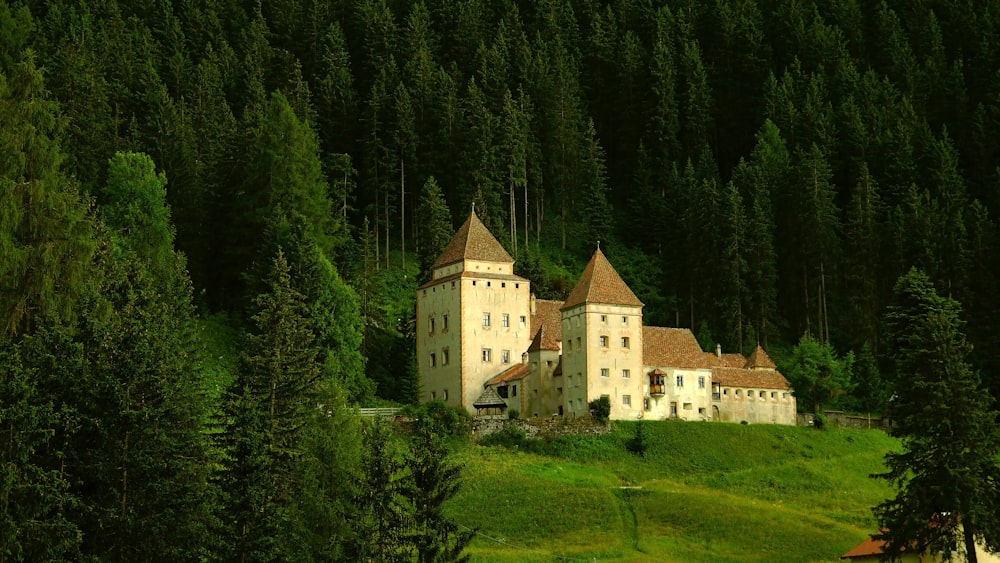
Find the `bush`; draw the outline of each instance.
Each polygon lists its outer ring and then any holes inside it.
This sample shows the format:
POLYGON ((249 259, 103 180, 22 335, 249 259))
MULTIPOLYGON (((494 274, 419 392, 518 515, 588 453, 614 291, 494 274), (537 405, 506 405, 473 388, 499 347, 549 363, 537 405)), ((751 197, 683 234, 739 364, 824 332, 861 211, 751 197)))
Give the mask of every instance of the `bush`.
POLYGON ((640 421, 636 423, 636 428, 634 436, 626 443, 626 448, 631 452, 641 457, 645 457, 645 453, 647 448, 647 443, 645 438, 644 423, 640 421))
POLYGON ((458 436, 467 434, 471 426, 471 417, 465 409, 458 407, 451 407, 439 399, 424 404, 416 408, 408 408, 403 411, 417 419, 417 428, 422 427, 440 436, 458 436))
POLYGON ((501 446, 512 449, 523 448, 527 440, 525 432, 514 424, 507 424, 501 430, 484 436, 480 441, 480 445, 487 446, 501 446))
POLYGON ((827 424, 827 420, 826 415, 821 412, 814 414, 813 427, 817 429, 822 430, 826 428, 827 424))
POLYGON ((597 422, 604 423, 608 421, 610 413, 610 399, 606 396, 602 396, 588 403, 591 415, 597 422))
POLYGON ((519 417, 519 411, 516 409, 508 409, 507 412, 509 421, 510 420, 517 420, 519 417))

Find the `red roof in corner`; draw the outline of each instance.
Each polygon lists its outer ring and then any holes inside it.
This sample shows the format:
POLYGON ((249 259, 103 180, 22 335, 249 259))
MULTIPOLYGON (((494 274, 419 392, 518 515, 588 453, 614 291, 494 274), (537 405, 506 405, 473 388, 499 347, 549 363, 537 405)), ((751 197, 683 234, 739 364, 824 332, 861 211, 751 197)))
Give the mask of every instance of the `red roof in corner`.
POLYGON ((874 556, 883 553, 884 540, 877 540, 871 537, 870 537, 865 540, 841 556, 841 559, 849 559, 874 556))

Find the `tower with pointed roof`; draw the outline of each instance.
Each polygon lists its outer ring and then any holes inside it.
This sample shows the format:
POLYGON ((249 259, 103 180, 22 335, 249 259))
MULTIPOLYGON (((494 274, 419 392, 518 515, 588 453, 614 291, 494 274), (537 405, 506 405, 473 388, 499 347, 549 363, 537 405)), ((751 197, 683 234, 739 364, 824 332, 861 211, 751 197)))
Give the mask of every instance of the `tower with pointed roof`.
POLYGON ((580 278, 561 308, 563 347, 562 370, 565 386, 565 407, 569 414, 583 416, 589 412, 588 401, 607 395, 611 405, 611 419, 633 419, 643 416, 643 383, 642 304, 607 259, 599 247, 591 257, 580 278))
POLYGON ((421 382, 421 402, 438 399, 454 406, 461 406, 474 413, 474 403, 483 392, 486 381, 521 361, 522 354, 530 345, 530 282, 513 274, 514 260, 490 232, 473 211, 433 265, 431 280, 418 288, 416 304, 417 358, 421 382))

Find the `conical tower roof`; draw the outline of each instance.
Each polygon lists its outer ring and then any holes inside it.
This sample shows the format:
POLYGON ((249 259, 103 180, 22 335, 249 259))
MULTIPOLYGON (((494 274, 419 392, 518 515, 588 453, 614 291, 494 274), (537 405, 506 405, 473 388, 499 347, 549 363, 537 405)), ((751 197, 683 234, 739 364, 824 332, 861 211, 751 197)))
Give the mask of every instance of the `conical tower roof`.
POLYGON ((487 228, 473 211, 435 262, 431 268, 434 269, 466 260, 513 263, 513 259, 487 228))
POLYGON ((744 369, 776 369, 776 366, 759 344, 758 344, 747 360, 744 366, 744 369))
POLYGON ((619 275, 598 247, 585 268, 580 278, 563 305, 562 311, 583 303, 596 303, 632 306, 639 306, 643 305, 619 275))

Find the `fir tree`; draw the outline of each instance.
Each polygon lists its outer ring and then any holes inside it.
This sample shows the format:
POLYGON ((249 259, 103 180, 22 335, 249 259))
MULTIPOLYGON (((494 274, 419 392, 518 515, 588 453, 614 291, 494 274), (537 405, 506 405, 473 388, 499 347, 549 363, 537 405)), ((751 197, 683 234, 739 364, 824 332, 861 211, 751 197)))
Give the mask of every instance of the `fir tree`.
POLYGON ((890 355, 895 365, 889 413, 894 422, 890 433, 902 440, 902 452, 887 453, 885 460, 888 471, 877 475, 898 489, 895 497, 873 508, 883 531, 875 537, 886 541, 884 552, 897 558, 902 551, 942 553, 946 558, 963 547, 969 561, 976 561, 976 544, 982 542, 990 551, 1000 549, 1000 492, 996 487, 1000 474, 996 456, 1000 448, 1000 438, 995 427, 996 414, 981 387, 979 376, 966 361, 971 348, 964 335, 959 302, 939 295, 927 275, 913 268, 895 285, 893 302, 884 318, 888 328, 890 355))

